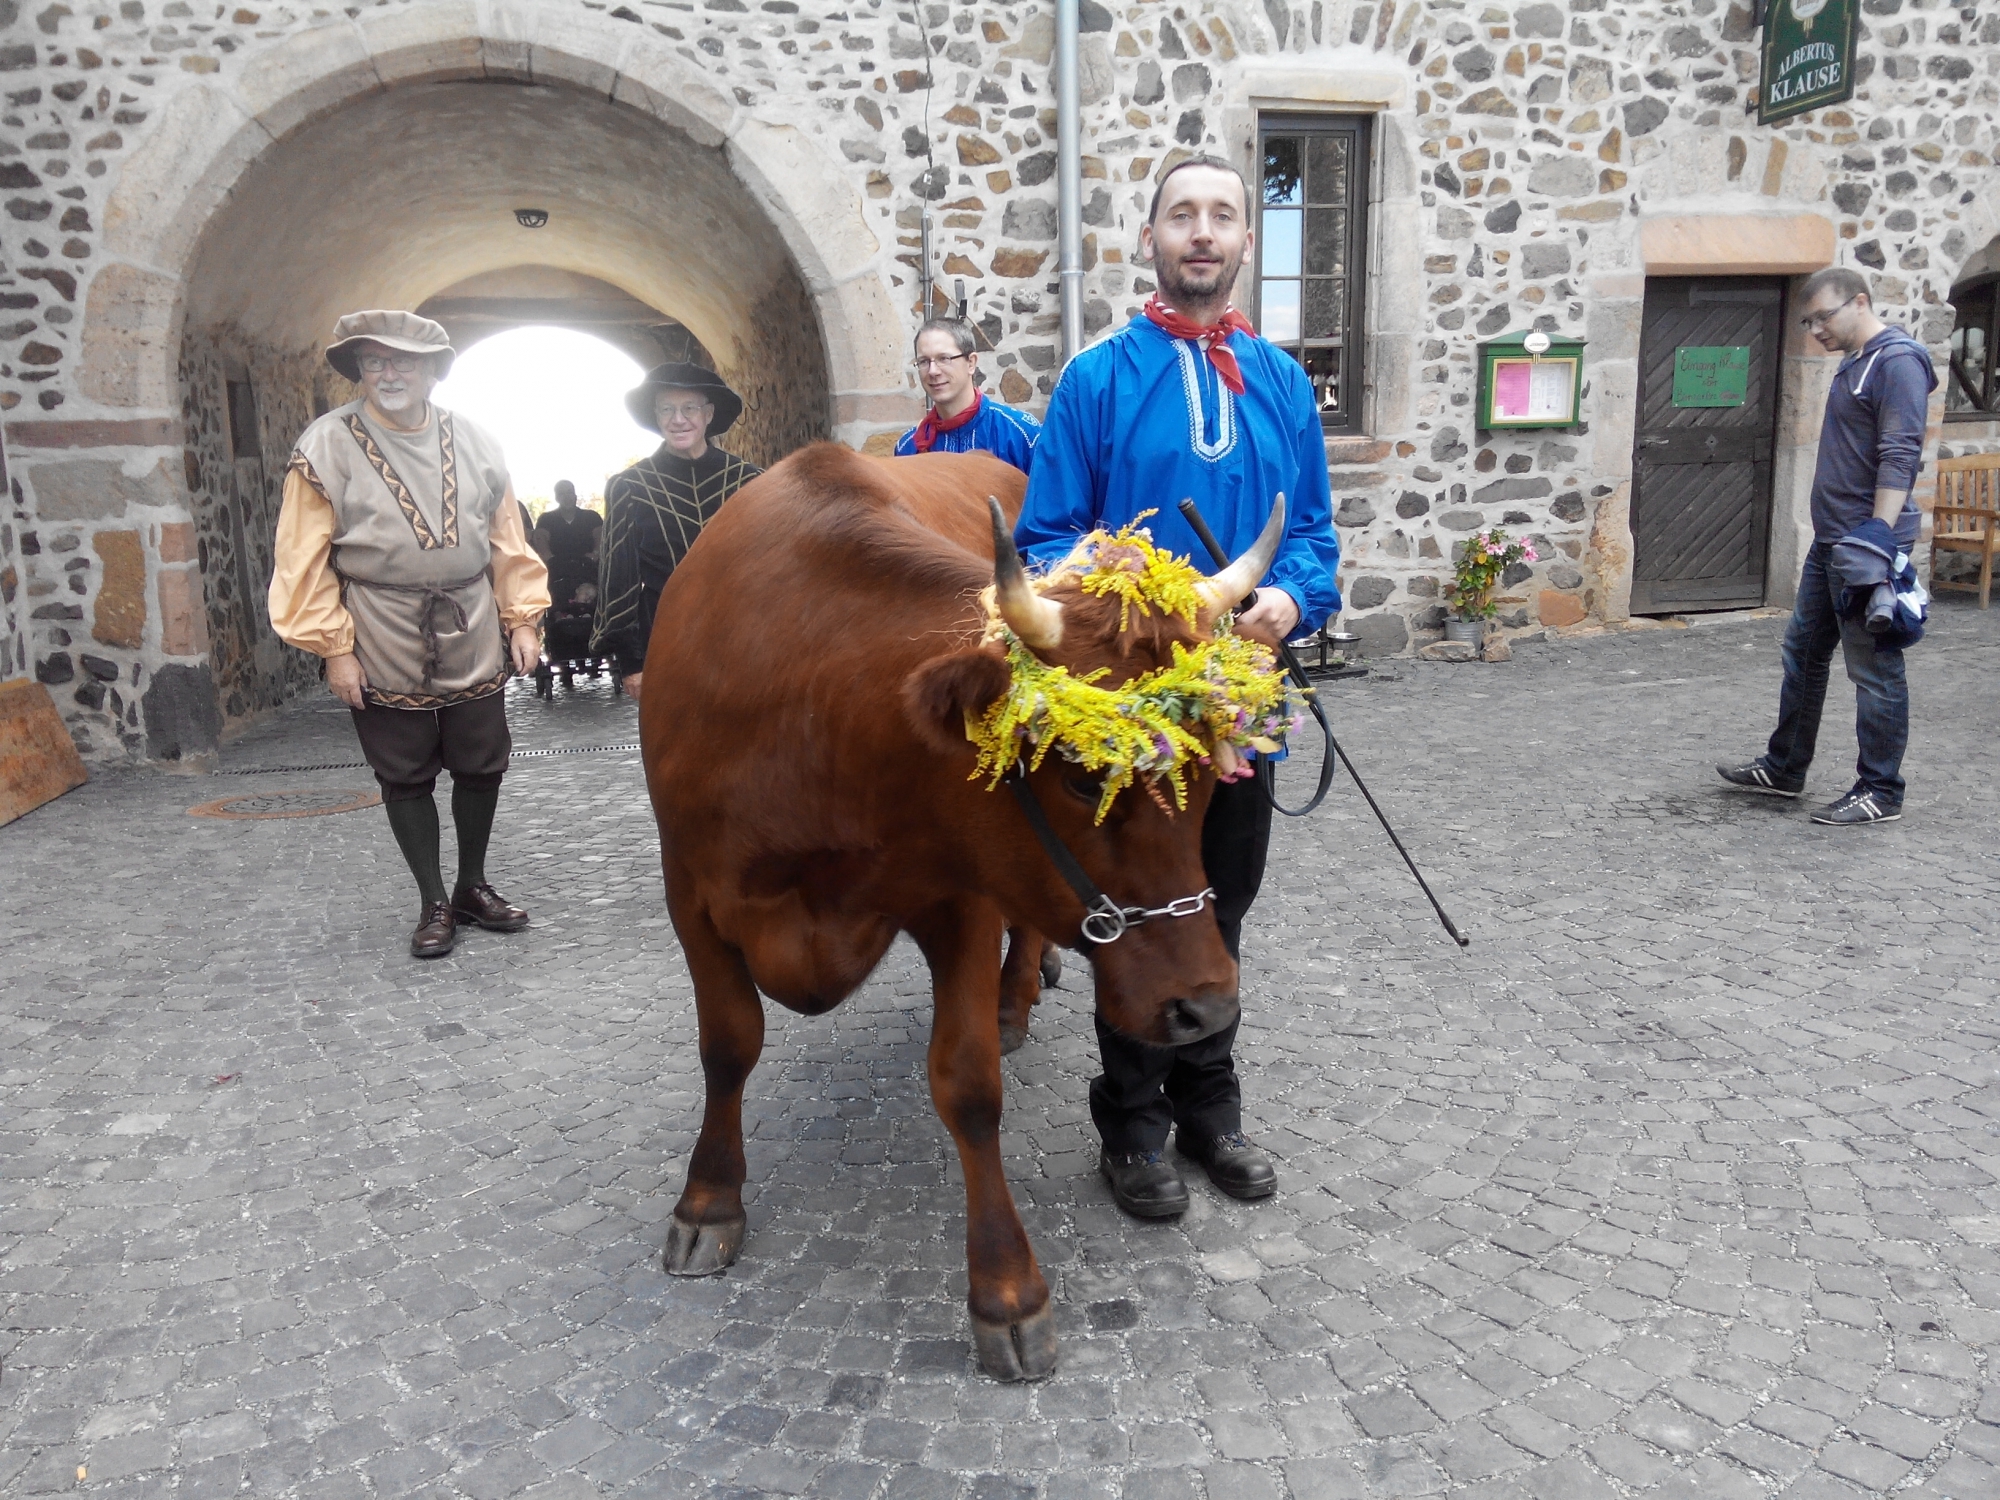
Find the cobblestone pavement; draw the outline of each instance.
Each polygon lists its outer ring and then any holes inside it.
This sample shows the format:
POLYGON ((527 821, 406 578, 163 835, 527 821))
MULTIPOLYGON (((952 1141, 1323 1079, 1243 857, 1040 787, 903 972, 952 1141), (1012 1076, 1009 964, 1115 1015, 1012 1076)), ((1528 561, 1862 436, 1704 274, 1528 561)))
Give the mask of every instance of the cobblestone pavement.
MULTIPOLYGON (((401 956, 415 904, 379 812, 249 823, 187 818, 186 807, 232 791, 367 787, 358 770, 195 778, 113 773, 0 832, 0 1359, 0 1492, 143 1495, 1000 1497, 1464 1497, 2000 1495, 2000 966, 1994 948, 2000 881, 2000 615, 1947 604, 1911 664, 1918 713, 1906 820, 1856 832, 1811 828, 1804 807, 1722 791, 1709 764, 1755 751, 1774 707, 1778 621, 1756 620, 1525 647, 1508 666, 1413 665, 1328 689, 1344 738, 1475 943, 1461 954, 1443 938, 1351 788, 1276 839, 1272 875, 1246 935, 1245 1067, 1251 1128, 1283 1159, 1277 1200, 1239 1206, 1198 1181, 1184 1222, 1141 1226, 1119 1215, 1093 1171, 1086 998, 1052 994, 1007 1070, 1011 1180, 1060 1304, 1062 1369, 1043 1385, 1001 1388, 975 1373, 965 1324, 958 1173, 924 1086, 925 977, 907 946, 840 1012, 810 1022, 773 1008, 769 1050, 749 1086, 750 1239, 725 1278, 673 1283, 655 1262, 699 1112, 691 991, 665 916, 634 753, 524 759, 506 784, 493 867, 537 923, 518 938, 471 933, 450 959, 423 967, 401 956)), ((521 747, 629 742, 634 717, 602 684, 515 704, 521 747)), ((230 769, 356 759, 342 711, 309 703, 230 747, 230 769)), ((1814 794, 1845 790, 1852 704, 1837 682, 1814 794)))

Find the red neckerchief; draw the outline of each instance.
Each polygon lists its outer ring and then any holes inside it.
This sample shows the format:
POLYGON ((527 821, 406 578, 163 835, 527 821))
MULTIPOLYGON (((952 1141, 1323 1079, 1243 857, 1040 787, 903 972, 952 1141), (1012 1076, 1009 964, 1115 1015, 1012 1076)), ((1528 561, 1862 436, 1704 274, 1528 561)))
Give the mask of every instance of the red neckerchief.
POLYGON ((915 431, 914 446, 918 453, 929 453, 940 434, 955 430, 974 420, 980 412, 984 395, 975 387, 971 403, 957 415, 940 419, 934 407, 926 412, 915 431))
POLYGON ((1255 336, 1255 329, 1248 319, 1232 306, 1228 307, 1215 325, 1207 326, 1199 325, 1160 302, 1156 293, 1143 306, 1144 315, 1154 324, 1175 338, 1200 342, 1223 383, 1235 394, 1244 394, 1245 384, 1237 359, 1226 344, 1230 334, 1237 331, 1255 336))

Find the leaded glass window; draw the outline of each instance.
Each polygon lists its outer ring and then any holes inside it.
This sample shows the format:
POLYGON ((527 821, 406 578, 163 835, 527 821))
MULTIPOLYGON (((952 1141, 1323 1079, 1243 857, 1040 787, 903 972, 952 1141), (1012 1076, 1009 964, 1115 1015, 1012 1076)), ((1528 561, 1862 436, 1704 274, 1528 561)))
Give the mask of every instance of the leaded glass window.
POLYGON ((1310 376, 1325 427, 1330 431, 1359 431, 1362 376, 1365 236, 1369 171, 1369 117, 1267 116, 1260 121, 1260 180, 1257 255, 1258 332, 1296 357, 1310 376))

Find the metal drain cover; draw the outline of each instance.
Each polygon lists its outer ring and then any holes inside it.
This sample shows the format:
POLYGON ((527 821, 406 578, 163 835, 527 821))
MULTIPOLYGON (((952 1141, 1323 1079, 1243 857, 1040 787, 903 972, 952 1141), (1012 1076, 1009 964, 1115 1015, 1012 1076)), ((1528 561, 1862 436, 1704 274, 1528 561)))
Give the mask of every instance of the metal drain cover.
POLYGON ((190 816, 226 819, 261 819, 311 817, 343 813, 378 805, 381 799, 377 789, 349 790, 290 790, 255 792, 224 797, 187 809, 190 816))

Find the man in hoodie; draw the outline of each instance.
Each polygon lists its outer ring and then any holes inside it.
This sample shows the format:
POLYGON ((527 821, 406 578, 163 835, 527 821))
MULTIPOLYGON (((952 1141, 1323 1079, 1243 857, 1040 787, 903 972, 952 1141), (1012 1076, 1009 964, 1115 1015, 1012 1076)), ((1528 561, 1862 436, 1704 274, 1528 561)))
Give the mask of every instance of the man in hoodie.
POLYGON ((1783 674, 1777 726, 1763 755, 1745 765, 1716 767, 1725 781, 1750 791, 1792 798, 1801 796, 1815 747, 1834 649, 1840 647, 1857 694, 1858 776, 1850 791, 1812 814, 1813 823, 1855 826, 1900 819, 1905 786, 1899 767, 1908 739, 1908 694, 1902 650, 1883 646, 1860 619, 1839 616, 1840 590, 1827 567, 1834 546, 1873 520, 1886 524, 1901 549, 1915 545, 1921 520, 1911 494, 1920 466, 1930 394, 1938 384, 1929 353, 1913 337, 1876 316, 1865 278, 1851 269, 1834 266, 1808 277, 1801 294, 1802 325, 1826 350, 1844 353, 1825 410, 1810 503, 1814 531, 1782 650, 1783 674))

